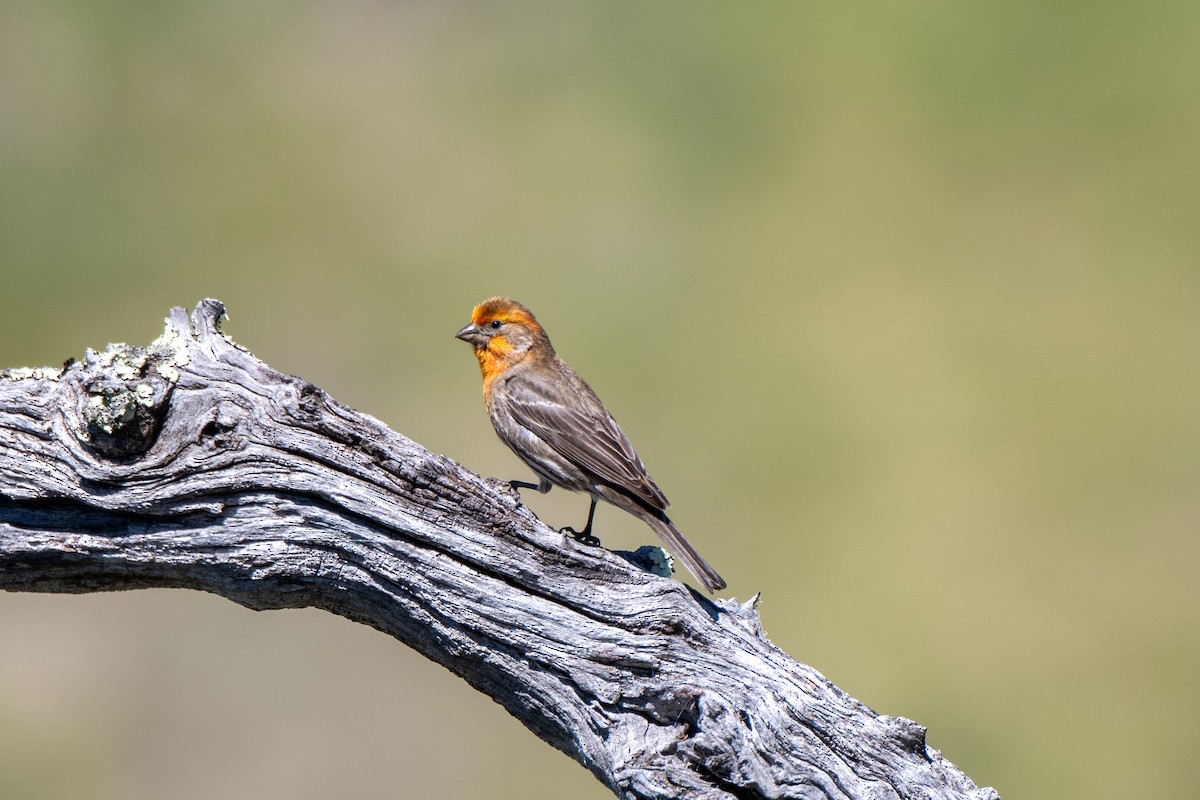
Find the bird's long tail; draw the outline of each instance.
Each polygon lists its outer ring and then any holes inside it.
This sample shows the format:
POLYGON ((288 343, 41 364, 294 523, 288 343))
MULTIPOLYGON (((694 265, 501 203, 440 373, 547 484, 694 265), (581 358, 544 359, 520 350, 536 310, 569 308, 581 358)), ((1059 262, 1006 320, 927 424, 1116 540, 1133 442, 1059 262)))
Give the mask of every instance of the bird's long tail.
POLYGON ((647 515, 644 519, 657 533, 671 552, 683 562, 688 569, 704 586, 709 592, 713 593, 726 587, 726 583, 714 569, 707 563, 673 524, 669 520, 647 515))

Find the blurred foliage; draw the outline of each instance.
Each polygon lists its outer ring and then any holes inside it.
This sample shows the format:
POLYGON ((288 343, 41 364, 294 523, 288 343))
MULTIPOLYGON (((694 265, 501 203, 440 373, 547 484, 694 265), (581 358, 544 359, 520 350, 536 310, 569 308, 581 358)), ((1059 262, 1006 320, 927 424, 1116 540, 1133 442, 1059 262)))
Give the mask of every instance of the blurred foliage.
MULTIPOLYGON (((230 334, 274 367, 301 375, 426 445, 488 475, 522 475, 485 422, 473 358, 452 336, 478 299, 505 292, 533 307, 563 353, 607 399, 674 503, 676 520, 742 597, 763 591, 762 619, 775 642, 875 708, 929 725, 929 740, 977 781, 1011 797, 1185 796, 1200 700, 1200 541, 1200 148, 1200 6, 1188 3, 910 4, 537 3, 518 5, 263 2, 7 3, 0 8, 0 366, 53 364, 109 341, 149 342, 168 307, 215 295, 230 307, 230 334)), ((115 596, 0 598, 0 798, 608 797, 588 773, 534 739, 488 700, 383 636, 313 611, 255 615, 222 600, 178 591, 115 596)), ((610 508, 597 518, 607 545, 633 547, 649 532, 610 508)), ((579 522, 587 501, 558 492, 529 502, 553 524, 579 522)))

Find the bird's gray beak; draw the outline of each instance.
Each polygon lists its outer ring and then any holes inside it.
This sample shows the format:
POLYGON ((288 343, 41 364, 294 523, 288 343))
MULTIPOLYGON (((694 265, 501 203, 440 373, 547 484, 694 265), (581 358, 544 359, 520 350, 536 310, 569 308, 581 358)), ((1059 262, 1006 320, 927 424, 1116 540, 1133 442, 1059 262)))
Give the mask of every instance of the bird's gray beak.
POLYGON ((480 328, 474 324, 466 324, 454 337, 474 345, 483 344, 487 338, 480 328))

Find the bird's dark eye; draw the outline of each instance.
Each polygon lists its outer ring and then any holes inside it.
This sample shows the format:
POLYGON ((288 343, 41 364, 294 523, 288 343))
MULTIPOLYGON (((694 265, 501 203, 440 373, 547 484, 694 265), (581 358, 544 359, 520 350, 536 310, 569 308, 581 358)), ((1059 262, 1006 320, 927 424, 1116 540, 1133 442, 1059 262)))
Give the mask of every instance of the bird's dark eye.
POLYGON ((491 321, 490 326, 493 329, 499 329, 502 325, 502 320, 496 319, 491 321))

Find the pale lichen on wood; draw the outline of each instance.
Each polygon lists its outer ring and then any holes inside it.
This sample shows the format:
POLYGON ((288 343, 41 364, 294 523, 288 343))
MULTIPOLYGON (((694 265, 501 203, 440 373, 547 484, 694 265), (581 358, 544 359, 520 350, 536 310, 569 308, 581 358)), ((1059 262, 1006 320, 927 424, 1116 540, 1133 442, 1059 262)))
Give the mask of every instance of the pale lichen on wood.
POLYGON ((186 587, 210 591, 256 609, 316 606, 377 628, 448 668, 500 703, 542 739, 571 756, 623 798, 995 798, 925 744, 925 729, 912 721, 877 714, 771 644, 760 629, 755 602, 705 598, 678 582, 638 568, 646 560, 580 544, 537 521, 506 483, 482 478, 334 400, 313 385, 267 367, 219 331, 223 305, 206 299, 191 314, 173 308, 164 335, 146 348, 117 346, 57 369, 0 372, 0 588, 12 591, 86 592, 151 587, 186 587))

